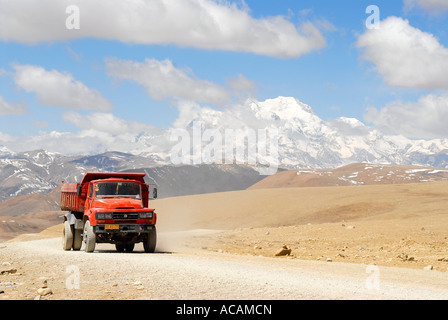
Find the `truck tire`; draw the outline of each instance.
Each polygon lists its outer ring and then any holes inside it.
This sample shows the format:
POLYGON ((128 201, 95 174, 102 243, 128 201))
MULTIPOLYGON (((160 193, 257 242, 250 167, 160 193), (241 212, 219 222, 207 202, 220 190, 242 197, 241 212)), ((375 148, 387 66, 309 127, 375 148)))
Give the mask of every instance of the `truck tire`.
POLYGON ((73 233, 73 250, 78 251, 81 249, 83 240, 82 230, 78 229, 75 229, 73 233))
POLYGON ((154 226, 154 230, 148 233, 147 237, 146 238, 143 242, 144 249, 145 253, 154 253, 155 251, 157 239, 157 235, 155 227, 154 226))
POLYGON ((90 222, 91 221, 87 220, 84 225, 83 240, 84 238, 85 246, 85 251, 88 252, 92 252, 95 250, 96 238, 93 228, 92 226, 91 228, 90 222))
POLYGON ((73 229, 69 222, 67 221, 65 221, 63 227, 62 246, 65 251, 71 250, 71 249, 73 245, 73 229))

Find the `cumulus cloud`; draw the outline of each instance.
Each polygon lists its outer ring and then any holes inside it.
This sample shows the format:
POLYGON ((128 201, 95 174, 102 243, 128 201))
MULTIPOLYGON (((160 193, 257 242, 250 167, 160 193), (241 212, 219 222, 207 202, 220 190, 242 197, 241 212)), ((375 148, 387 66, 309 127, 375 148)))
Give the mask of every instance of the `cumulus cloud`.
POLYGON ((84 130, 89 130, 93 128, 96 131, 113 135, 130 134, 134 134, 136 135, 143 132, 154 132, 158 130, 154 126, 136 121, 126 121, 117 117, 110 113, 97 112, 84 116, 76 112, 68 112, 63 115, 63 120, 74 125, 78 128, 84 130))
POLYGON ((62 73, 56 70, 48 71, 39 66, 27 65, 14 65, 15 72, 14 81, 18 86, 26 91, 35 93, 40 102, 48 106, 72 109, 79 109, 105 111, 112 109, 113 105, 110 101, 103 97, 97 90, 89 88, 81 82, 74 79, 71 74, 62 73))
POLYGON ((420 138, 424 139, 441 138, 448 138, 448 127, 445 122, 448 118, 448 95, 439 95, 430 94, 420 98, 417 102, 405 103, 398 101, 390 103, 381 109, 369 108, 364 117, 367 122, 373 123, 376 127, 385 132, 391 134, 400 134, 409 138, 420 138))
POLYGON ((7 41, 15 41, 29 44, 91 37, 140 44, 174 44, 178 46, 248 52, 277 57, 297 57, 326 46, 326 40, 316 26, 309 22, 297 27, 283 16, 277 16, 256 19, 250 16, 249 11, 246 7, 240 8, 236 4, 227 1, 203 0, 84 0, 24 0, 18 1, 0 0, 0 39, 7 41), (66 7, 76 5, 79 10, 79 29, 67 29, 66 20, 73 17, 66 13, 66 7))
POLYGON ((233 92, 233 96, 234 95, 239 98, 243 98, 252 97, 254 96, 257 90, 256 86, 253 81, 250 80, 244 77, 243 75, 239 74, 238 76, 228 80, 227 83, 229 87, 233 92))
POLYGON ((0 144, 7 146, 15 151, 24 151, 36 149, 36 147, 68 155, 75 154, 94 154, 114 150, 119 150, 123 152, 130 152, 146 150, 156 143, 165 144, 163 137, 158 138, 164 132, 160 129, 156 128, 151 125, 136 121, 127 121, 119 118, 109 113, 96 112, 91 114, 83 115, 76 112, 68 112, 63 115, 63 120, 74 125, 78 129, 73 132, 41 131, 38 134, 27 136, 25 140, 23 137, 9 135, 0 133, 0 144))
POLYGON ((10 103, 6 101, 5 100, 1 95, 0 98, 0 115, 13 114, 23 114, 27 112, 26 107, 24 103, 10 103))
POLYGON ((106 67, 109 74, 117 78, 134 81, 144 87, 150 96, 157 100, 167 99, 186 100, 213 104, 218 106, 222 106, 231 101, 233 94, 241 95, 241 91, 254 91, 254 84, 249 80, 240 75, 235 79, 229 81, 229 89, 225 87, 206 80, 199 79, 188 69, 176 68, 168 58, 162 61, 154 59, 147 59, 143 62, 139 62, 128 60, 114 59, 106 59, 106 67))
POLYGON ((357 46, 365 51, 363 57, 374 64, 376 70, 381 74, 388 85, 392 86, 410 88, 433 89, 448 89, 448 49, 441 45, 437 39, 431 34, 420 30, 411 26, 408 21, 397 17, 390 17, 381 22, 381 28, 368 30, 358 38, 357 46))

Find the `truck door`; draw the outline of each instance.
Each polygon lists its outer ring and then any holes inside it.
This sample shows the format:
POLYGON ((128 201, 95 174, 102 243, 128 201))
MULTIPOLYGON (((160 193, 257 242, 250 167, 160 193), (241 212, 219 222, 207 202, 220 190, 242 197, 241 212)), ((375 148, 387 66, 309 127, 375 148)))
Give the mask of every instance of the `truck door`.
POLYGON ((93 184, 90 184, 89 187, 87 199, 86 204, 86 210, 90 209, 91 207, 91 205, 93 201, 93 184))

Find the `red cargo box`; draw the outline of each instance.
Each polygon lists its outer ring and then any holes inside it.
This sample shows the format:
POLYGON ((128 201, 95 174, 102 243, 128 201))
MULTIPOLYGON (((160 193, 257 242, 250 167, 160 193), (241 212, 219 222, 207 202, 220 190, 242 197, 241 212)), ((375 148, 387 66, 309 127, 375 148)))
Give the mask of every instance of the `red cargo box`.
POLYGON ((61 190, 61 197, 60 206, 61 210, 66 211, 84 212, 84 207, 86 198, 83 196, 77 196, 77 190, 79 185, 77 182, 73 184, 63 184, 61 190))

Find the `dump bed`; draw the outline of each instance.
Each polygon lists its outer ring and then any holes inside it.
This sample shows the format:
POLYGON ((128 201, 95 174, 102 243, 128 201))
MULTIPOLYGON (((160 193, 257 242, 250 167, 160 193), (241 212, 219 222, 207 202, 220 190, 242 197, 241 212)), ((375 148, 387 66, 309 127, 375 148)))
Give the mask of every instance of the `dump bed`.
POLYGON ((83 212, 86 198, 81 196, 78 196, 77 193, 78 186, 81 184, 77 183, 74 183, 72 184, 63 184, 61 190, 61 195, 60 206, 61 210, 66 211, 83 212))
POLYGON ((60 206, 61 210, 65 211, 84 212, 86 198, 88 185, 91 181, 98 180, 103 180, 113 178, 139 181, 142 185, 142 199, 144 207, 148 207, 148 199, 149 193, 148 186, 144 182, 145 173, 85 173, 81 183, 66 184, 62 184, 60 206), (82 185, 82 191, 80 196, 77 195, 78 186, 82 185))

